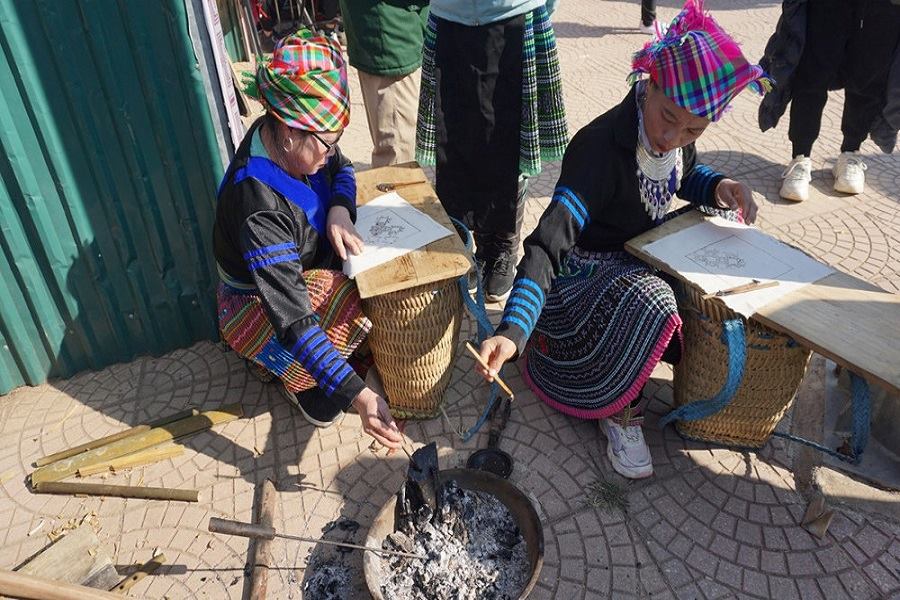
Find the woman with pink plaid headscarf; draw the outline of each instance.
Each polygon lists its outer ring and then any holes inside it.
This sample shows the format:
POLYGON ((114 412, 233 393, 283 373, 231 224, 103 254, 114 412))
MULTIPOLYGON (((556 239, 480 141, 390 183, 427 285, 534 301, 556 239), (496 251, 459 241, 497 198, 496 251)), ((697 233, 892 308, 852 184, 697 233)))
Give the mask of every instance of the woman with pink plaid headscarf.
POLYGON ((346 66, 339 47, 330 39, 302 30, 280 41, 270 61, 259 63, 252 92, 266 105, 267 113, 252 125, 220 184, 213 243, 221 283, 218 292, 220 330, 224 340, 268 379, 278 378, 285 396, 311 425, 329 427, 352 405, 360 415, 363 429, 382 444, 392 448, 399 447, 401 438, 384 398, 365 385, 358 351, 372 325, 362 312, 356 284, 341 273, 341 260, 360 251, 363 244, 354 227, 356 190, 354 169, 337 144, 349 120, 349 95, 346 66))
POLYGON ((513 288, 496 334, 482 344, 481 355, 490 367, 482 372, 489 380, 508 359, 523 357, 525 381, 544 402, 564 413, 584 419, 597 419, 608 441, 607 454, 615 470, 627 478, 640 478, 652 475, 652 460, 641 429, 642 389, 659 361, 677 362, 681 353, 681 320, 672 288, 650 267, 623 251, 625 242, 663 222, 676 195, 701 208, 737 214, 752 223, 758 210, 749 189, 698 162, 694 143, 711 123, 721 119, 732 99, 747 85, 762 93, 771 83, 759 67, 747 62, 735 41, 704 11, 701 0, 689 0, 663 35, 650 41, 634 56, 628 96, 618 105, 577 132, 565 153, 561 174, 550 203, 532 234, 526 239, 513 288))

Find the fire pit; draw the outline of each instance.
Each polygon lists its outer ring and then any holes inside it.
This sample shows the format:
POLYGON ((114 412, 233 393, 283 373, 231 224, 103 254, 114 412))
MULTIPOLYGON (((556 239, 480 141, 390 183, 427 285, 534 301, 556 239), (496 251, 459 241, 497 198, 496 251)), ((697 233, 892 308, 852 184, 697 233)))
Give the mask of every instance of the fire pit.
MULTIPOLYGON (((463 490, 488 494, 497 499, 509 512, 524 540, 529 571, 522 588, 514 598, 522 599, 526 598, 536 583, 543 563, 543 530, 535 508, 525 494, 508 481, 486 472, 464 469, 452 469, 438 471, 438 482, 442 485, 453 480, 463 490)), ((376 516, 368 534, 366 544, 372 546, 381 546, 383 540, 396 529, 396 521, 397 497, 392 497, 376 516)), ((385 600, 382 590, 382 561, 387 560, 371 551, 364 554, 364 573, 367 586, 374 600, 385 600)))

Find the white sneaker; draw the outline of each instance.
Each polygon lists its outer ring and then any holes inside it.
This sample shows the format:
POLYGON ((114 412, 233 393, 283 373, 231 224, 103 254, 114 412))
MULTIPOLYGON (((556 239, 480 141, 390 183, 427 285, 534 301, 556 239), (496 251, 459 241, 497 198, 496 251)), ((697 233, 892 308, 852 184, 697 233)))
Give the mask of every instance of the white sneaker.
POLYGON ((644 25, 642 21, 639 25, 639 32, 643 34, 650 35, 654 35, 656 32, 656 21, 654 21, 648 25, 644 25))
POLYGON ((648 447, 644 439, 641 426, 637 425, 623 426, 611 419, 600 419, 600 429, 608 439, 607 454, 615 470, 624 477, 631 479, 639 479, 648 477, 653 474, 652 458, 648 447))
POLYGON ((780 196, 785 199, 798 202, 807 200, 809 196, 809 184, 811 180, 811 161, 809 157, 801 155, 794 158, 782 174, 783 182, 780 191, 780 196))
POLYGON ((864 192, 865 178, 864 172, 868 167, 857 152, 843 152, 839 156, 837 161, 832 170, 834 177, 834 189, 837 191, 850 194, 858 194, 864 192))

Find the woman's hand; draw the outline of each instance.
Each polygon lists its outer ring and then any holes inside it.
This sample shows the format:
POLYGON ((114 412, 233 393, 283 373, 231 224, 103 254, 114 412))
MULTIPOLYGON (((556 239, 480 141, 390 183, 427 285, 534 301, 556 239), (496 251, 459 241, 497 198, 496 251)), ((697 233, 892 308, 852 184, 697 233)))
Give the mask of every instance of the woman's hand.
POLYGON ((359 254, 363 248, 363 242, 353 224, 348 210, 342 206, 333 206, 328 210, 326 229, 327 236, 335 251, 342 260, 346 260, 349 253, 355 255, 359 254))
POLYGON ((360 392, 352 402, 361 418, 363 430, 384 446, 391 448, 400 448, 402 443, 401 434, 395 422, 391 416, 389 408, 385 400, 379 395, 367 387, 360 392))
POLYGON ((748 224, 752 224, 756 219, 758 210, 758 206, 753 198, 751 190, 748 185, 726 178, 720 181, 716 187, 715 196, 716 202, 719 208, 729 210, 736 210, 740 209, 743 221, 748 224))
POLYGON ((501 335, 497 335, 487 339, 481 344, 480 351, 480 355, 483 361, 488 364, 489 369, 486 369, 480 365, 476 365, 478 372, 489 381, 493 381, 494 376, 497 374, 504 363, 514 356, 517 350, 515 343, 511 340, 501 335))

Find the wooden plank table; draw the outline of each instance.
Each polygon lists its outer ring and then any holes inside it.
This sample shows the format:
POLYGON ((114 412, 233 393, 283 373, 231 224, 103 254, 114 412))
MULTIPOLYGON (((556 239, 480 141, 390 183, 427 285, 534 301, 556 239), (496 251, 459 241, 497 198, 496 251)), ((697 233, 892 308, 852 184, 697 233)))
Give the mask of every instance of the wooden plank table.
MULTIPOLYGON (((358 274, 355 280, 362 298, 367 298, 426 284, 458 277, 467 273, 471 265, 467 250, 459 236, 455 234, 438 240, 391 261, 358 274)), ((376 185, 380 183, 395 183, 422 181, 420 184, 402 187, 396 190, 408 202, 455 233, 455 229, 423 171, 415 162, 357 172, 357 204, 363 205, 385 192, 377 191, 376 185)))
MULTIPOLYGON (((892 294, 853 276, 840 272, 836 272, 760 308, 752 318, 775 330, 789 335, 808 348, 830 359, 874 384, 880 385, 895 393, 900 393, 900 295, 892 294)), ((627 242, 625 250, 646 262, 683 280, 679 274, 643 250, 648 244, 701 222, 705 217, 696 210, 673 219, 627 242)))

